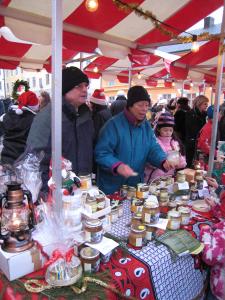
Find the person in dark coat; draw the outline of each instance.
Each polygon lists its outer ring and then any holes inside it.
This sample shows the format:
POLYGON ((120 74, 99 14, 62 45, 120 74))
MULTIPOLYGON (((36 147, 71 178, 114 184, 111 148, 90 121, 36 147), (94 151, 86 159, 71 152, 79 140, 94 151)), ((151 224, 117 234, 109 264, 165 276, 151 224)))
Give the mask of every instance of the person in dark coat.
MULTIPOLYGON (((67 159, 72 163, 72 171, 76 173, 77 176, 91 174, 93 161, 93 151, 94 127, 91 112, 89 108, 86 104, 87 92, 89 81, 88 77, 79 69, 75 67, 69 67, 62 70, 62 141, 62 156, 67 159)), ((28 138, 27 147, 33 150, 45 150, 45 156, 41 163, 42 179, 43 183, 42 192, 46 193, 48 190, 47 182, 49 178, 49 168, 51 157, 51 102, 39 112, 35 119, 28 138)))
POLYGON ((89 99, 92 112, 92 117, 94 124, 96 138, 97 138, 101 128, 102 128, 106 121, 110 119, 112 116, 111 112, 107 105, 107 101, 104 93, 104 89, 96 89, 93 94, 89 99))
POLYGON ((112 116, 114 116, 123 111, 127 104, 127 97, 126 99, 124 91, 118 91, 116 100, 111 104, 110 108, 112 116))
POLYGON ((187 167, 190 168, 193 166, 193 160, 196 153, 197 146, 196 144, 199 133, 204 124, 205 126, 207 113, 206 112, 208 106, 209 100, 206 96, 202 95, 200 95, 194 99, 193 103, 193 107, 190 111, 186 112, 185 125, 185 140, 187 167))
POLYGON ((221 118, 218 125, 219 136, 219 140, 221 141, 225 141, 225 106, 223 104, 220 106, 220 110, 221 118))
POLYGON ((189 99, 185 97, 182 97, 177 100, 177 109, 174 115, 175 122, 175 126, 174 129, 178 137, 179 137, 183 144, 185 144, 185 120, 186 112, 191 110, 190 106, 188 105, 189 99))
POLYGON ((1 117, 2 121, 1 125, 3 132, 3 148, 1 154, 1 164, 7 164, 12 165, 19 156, 24 152, 29 131, 34 118, 39 108, 39 101, 35 93, 28 91, 21 94, 18 99, 18 105, 12 105, 7 113, 1 117))

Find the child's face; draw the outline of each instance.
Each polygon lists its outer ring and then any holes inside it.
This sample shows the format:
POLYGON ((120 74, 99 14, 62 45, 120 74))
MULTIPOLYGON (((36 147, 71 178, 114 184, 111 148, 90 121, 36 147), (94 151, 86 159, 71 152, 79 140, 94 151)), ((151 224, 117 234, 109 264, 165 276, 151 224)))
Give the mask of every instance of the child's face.
POLYGON ((161 137, 171 137, 173 133, 173 128, 171 127, 164 127, 160 128, 159 132, 161 137))

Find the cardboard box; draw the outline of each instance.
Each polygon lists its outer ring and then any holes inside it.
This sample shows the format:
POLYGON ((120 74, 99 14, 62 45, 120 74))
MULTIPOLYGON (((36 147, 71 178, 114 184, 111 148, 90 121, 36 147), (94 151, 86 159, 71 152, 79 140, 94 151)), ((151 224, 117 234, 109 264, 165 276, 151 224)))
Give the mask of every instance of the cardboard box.
POLYGON ((111 212, 110 199, 108 198, 106 198, 106 203, 105 208, 95 212, 96 213, 92 213, 91 207, 90 206, 85 204, 82 213, 84 216, 85 217, 93 219, 97 219, 98 218, 106 215, 110 213, 111 212))
POLYGON ((30 249, 22 252, 16 253, 11 253, 3 251, 0 247, 0 268, 7 278, 11 281, 24 276, 28 274, 38 270, 42 268, 45 262, 45 259, 40 252, 36 246, 34 246, 30 249))

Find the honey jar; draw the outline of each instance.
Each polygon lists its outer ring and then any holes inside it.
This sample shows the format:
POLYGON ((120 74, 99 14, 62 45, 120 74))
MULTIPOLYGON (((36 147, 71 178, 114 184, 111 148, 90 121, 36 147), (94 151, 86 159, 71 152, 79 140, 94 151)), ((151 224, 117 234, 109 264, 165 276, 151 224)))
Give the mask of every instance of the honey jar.
POLYGON ((90 206, 92 213, 96 212, 97 210, 97 206, 98 208, 97 203, 97 202, 95 198, 93 197, 88 196, 86 200, 86 204, 89 206, 90 206))
POLYGON ((182 171, 178 171, 176 175, 176 181, 179 183, 184 183, 186 180, 186 176, 184 172, 182 171))
POLYGON ((131 207, 131 211, 135 213, 137 212, 141 212, 143 207, 144 200, 143 199, 139 199, 135 198, 132 200, 131 207))
POLYGON ((159 208, 158 204, 153 202, 147 201, 144 206, 142 212, 142 222, 150 224, 157 223, 159 219, 159 208))
POLYGON ((135 226, 142 225, 142 213, 136 212, 138 213, 134 213, 131 220, 131 225, 135 226))
POLYGON ((145 224, 146 229, 146 233, 145 238, 146 240, 151 241, 153 238, 153 236, 156 230, 156 228, 151 226, 150 224, 145 224))
POLYGON ((100 252, 97 250, 90 247, 85 247, 81 249, 80 254, 81 259, 84 271, 85 272, 95 273, 99 271, 100 263, 100 252))
POLYGON ((128 186, 127 197, 128 200, 131 200, 136 197, 136 188, 131 186, 128 186))
POLYGON ((191 215, 191 211, 190 208, 186 207, 181 207, 177 210, 180 212, 181 216, 181 225, 188 225, 190 220, 191 215))
POLYGON ((119 215, 119 211, 118 207, 115 207, 111 209, 110 218, 111 216, 111 223, 114 223, 118 221, 119 215))
POLYGON ((147 185, 142 184, 144 185, 139 185, 137 188, 137 193, 136 191, 137 198, 142 199, 146 199, 148 198, 149 190, 149 186, 147 185))
POLYGON ((131 228, 131 229, 128 240, 129 240, 129 244, 135 247, 142 247, 146 232, 145 226, 141 225, 138 226, 132 227, 131 228))
POLYGON ((97 243, 101 242, 101 241, 103 237, 103 230, 102 221, 101 221, 97 219, 93 219, 91 220, 86 220, 84 224, 85 241, 92 243, 97 243))
POLYGON ((168 219, 169 219, 168 223, 167 228, 171 230, 176 230, 180 229, 181 221, 181 215, 179 211, 175 211, 171 210, 168 213, 168 219))
POLYGON ((92 183, 91 174, 87 174, 89 175, 83 175, 79 176, 81 183, 81 187, 79 187, 83 190, 87 190, 91 188, 92 187, 92 183))
POLYGON ((166 184, 167 186, 173 184, 174 182, 174 178, 172 177, 167 177, 166 182, 166 184))
POLYGON ((104 209, 105 207, 106 202, 105 197, 104 195, 99 195, 95 196, 95 197, 97 204, 97 209, 98 211, 104 209))
POLYGON ((128 186, 126 185, 122 185, 122 187, 120 189, 120 197, 125 198, 127 198, 128 188, 128 186))

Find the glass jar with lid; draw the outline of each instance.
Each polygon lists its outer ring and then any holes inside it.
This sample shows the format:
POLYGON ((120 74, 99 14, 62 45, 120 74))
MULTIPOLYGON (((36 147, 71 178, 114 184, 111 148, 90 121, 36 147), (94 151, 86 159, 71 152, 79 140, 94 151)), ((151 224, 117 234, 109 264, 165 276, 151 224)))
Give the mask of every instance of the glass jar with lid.
POLYGON ((89 175, 81 175, 79 176, 81 183, 81 187, 79 187, 83 190, 87 190, 91 188, 92 186, 92 181, 91 174, 87 174, 89 175))
POLYGON ((111 218, 111 223, 116 223, 118 221, 119 215, 119 209, 117 206, 115 208, 114 206, 111 210, 110 216, 111 218))
POLYGON ((190 208, 186 207, 179 207, 178 211, 180 212, 181 216, 181 225, 188 225, 190 221, 191 216, 191 212, 190 208))
POLYGON ((146 228, 146 233, 145 238, 147 241, 151 241, 153 238, 153 236, 156 230, 156 227, 152 227, 151 224, 146 224, 148 223, 144 224, 146 228))
POLYGON ((102 221, 101 221, 98 219, 91 219, 85 221, 84 225, 85 241, 91 243, 97 243, 101 242, 101 241, 103 237, 103 230, 102 221))
POLYGON ((142 213, 138 212, 136 213, 134 213, 131 220, 131 225, 134 226, 142 225, 142 213))
POLYGON ((142 222, 150 224, 157 223, 159 219, 159 206, 158 204, 154 202, 146 201, 143 207, 142 214, 142 222))
POLYGON ((90 247, 85 247, 81 249, 80 254, 81 259, 84 271, 85 272, 95 273, 99 271, 100 263, 100 252, 97 250, 90 247))
POLYGON ((120 189, 120 197, 125 198, 127 198, 128 188, 128 186, 126 185, 122 185, 122 187, 120 189))
POLYGON ((128 240, 129 240, 129 244, 135 247, 142 247, 143 245, 144 240, 145 236, 146 230, 144 225, 140 225, 138 226, 132 226, 130 232, 128 240))
POLYGON ((136 197, 136 188, 132 186, 128 186, 127 197, 128 200, 131 200, 136 197))
POLYGON ((184 183, 186 180, 186 176, 184 172, 185 171, 178 171, 176 175, 176 181, 179 183, 184 183))
POLYGON ((141 184, 143 185, 137 187, 137 193, 136 191, 137 197, 137 198, 142 199, 147 199, 149 194, 149 186, 144 184, 141 184))
POLYGON ((175 211, 171 210, 168 213, 168 219, 169 219, 168 223, 167 228, 171 230, 176 230, 180 229, 181 221, 181 215, 179 211, 175 211))
POLYGON ((135 213, 137 212, 141 212, 143 208, 144 201, 143 199, 139 199, 135 198, 133 199, 132 200, 131 207, 131 211, 135 213))

